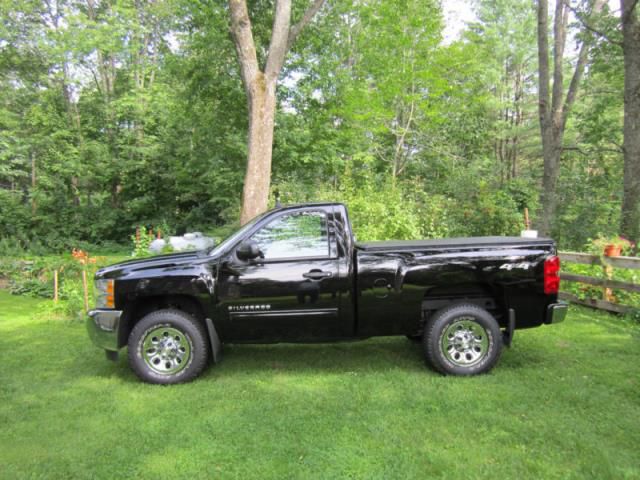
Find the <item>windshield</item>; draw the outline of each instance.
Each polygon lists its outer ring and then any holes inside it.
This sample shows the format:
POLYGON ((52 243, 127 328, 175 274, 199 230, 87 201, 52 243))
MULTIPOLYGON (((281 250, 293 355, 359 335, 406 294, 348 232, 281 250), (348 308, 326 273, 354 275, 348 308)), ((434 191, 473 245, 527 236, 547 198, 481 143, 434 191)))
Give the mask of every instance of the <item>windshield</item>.
POLYGON ((218 253, 223 251, 235 243, 249 230, 259 221, 268 214, 271 212, 269 211, 256 217, 225 239, 219 244, 209 251, 209 255, 214 255, 218 253))

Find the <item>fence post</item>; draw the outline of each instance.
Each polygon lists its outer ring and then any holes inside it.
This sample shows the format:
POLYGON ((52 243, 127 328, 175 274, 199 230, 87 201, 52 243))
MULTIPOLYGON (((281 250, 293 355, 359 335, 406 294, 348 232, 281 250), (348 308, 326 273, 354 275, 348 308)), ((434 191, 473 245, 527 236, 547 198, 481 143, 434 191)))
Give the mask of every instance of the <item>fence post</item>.
MULTIPOLYGON (((603 261, 603 271, 607 279, 610 280, 613 278, 613 267, 605 261, 603 261)), ((610 301, 614 301, 612 289, 606 286, 603 290, 603 300, 610 301)))
POLYGON ((83 293, 84 291, 84 302, 85 312, 88 312, 89 308, 88 297, 88 291, 87 278, 86 265, 84 265, 82 271, 83 293))

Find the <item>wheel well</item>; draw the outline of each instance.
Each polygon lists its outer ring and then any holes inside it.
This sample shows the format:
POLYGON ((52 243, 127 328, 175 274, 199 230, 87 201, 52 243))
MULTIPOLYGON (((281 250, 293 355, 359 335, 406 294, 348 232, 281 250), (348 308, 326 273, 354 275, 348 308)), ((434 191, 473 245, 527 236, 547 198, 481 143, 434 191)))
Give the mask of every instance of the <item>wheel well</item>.
POLYGON ((506 326, 506 318, 503 313, 503 309, 498 301, 492 296, 488 295, 483 292, 476 292, 465 295, 447 296, 425 296, 421 305, 422 313, 419 331, 415 335, 421 335, 428 320, 438 311, 459 303, 470 304, 475 305, 491 313, 498 322, 501 327, 506 326))
POLYGON ((168 295, 162 296, 145 297, 130 301, 125 305, 124 312, 119 331, 118 346, 122 347, 126 345, 130 334, 136 323, 145 316, 153 311, 170 308, 176 309, 182 311, 191 315, 205 325, 205 314, 201 305, 195 298, 184 295, 168 295))

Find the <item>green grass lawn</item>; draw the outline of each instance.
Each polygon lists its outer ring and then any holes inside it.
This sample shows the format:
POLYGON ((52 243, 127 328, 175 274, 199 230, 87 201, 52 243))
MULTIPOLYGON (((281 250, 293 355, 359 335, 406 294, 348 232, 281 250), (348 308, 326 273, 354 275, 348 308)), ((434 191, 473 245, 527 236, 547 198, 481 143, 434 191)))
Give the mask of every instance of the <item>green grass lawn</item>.
POLYGON ((517 332, 513 349, 507 350, 492 374, 471 378, 442 377, 425 368, 420 347, 402 338, 384 338, 355 343, 316 345, 226 346, 224 361, 191 384, 166 387, 140 384, 122 357, 117 364, 108 362, 101 351, 91 345, 82 324, 38 317, 39 300, 11 296, 0 290, 0 477, 5 478, 274 478, 382 478, 562 478, 640 478, 640 328, 615 317, 575 307, 564 324, 517 332))

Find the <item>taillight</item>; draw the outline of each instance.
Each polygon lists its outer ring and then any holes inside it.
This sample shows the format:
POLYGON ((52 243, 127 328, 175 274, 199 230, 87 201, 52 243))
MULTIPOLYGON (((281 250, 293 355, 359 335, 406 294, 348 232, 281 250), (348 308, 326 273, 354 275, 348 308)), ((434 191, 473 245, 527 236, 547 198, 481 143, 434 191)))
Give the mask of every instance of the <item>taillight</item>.
POLYGON ((560 261, 559 257, 555 256, 550 256, 545 260, 544 265, 544 294, 557 294, 559 290, 560 282, 559 272, 560 270, 560 261))

